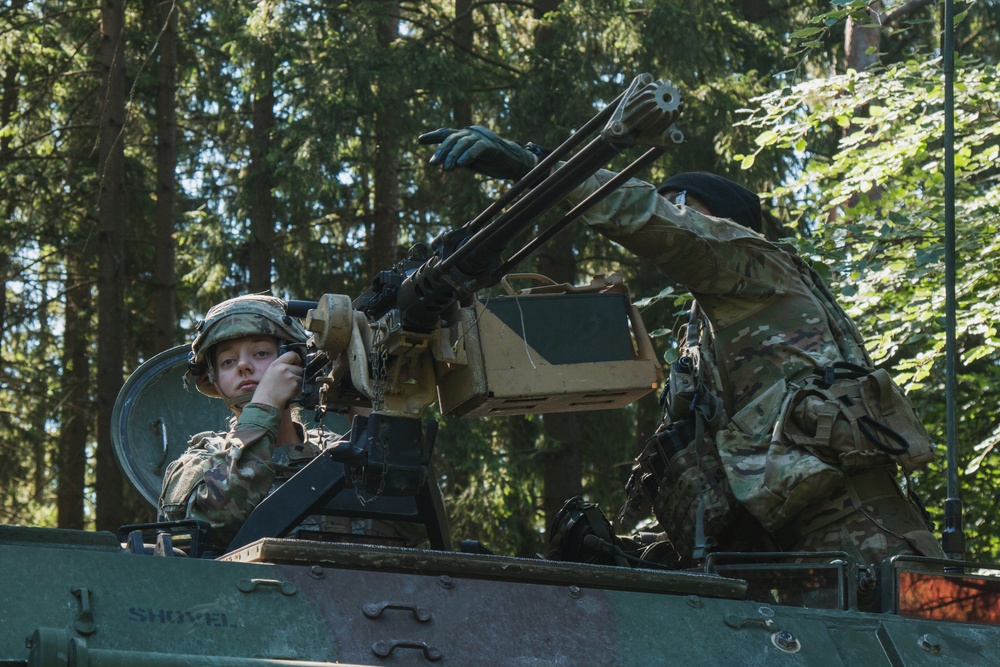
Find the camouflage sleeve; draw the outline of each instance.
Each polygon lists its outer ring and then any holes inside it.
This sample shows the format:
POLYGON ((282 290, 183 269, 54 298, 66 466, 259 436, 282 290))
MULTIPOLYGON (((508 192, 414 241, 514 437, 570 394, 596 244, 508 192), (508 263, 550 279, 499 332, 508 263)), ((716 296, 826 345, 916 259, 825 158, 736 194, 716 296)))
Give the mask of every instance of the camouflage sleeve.
MULTIPOLYGON (((704 215, 688 207, 675 205, 657 193, 654 185, 632 178, 581 217, 586 224, 638 256, 653 261, 674 282, 702 295, 734 296, 739 292, 744 298, 756 292, 766 296, 773 293, 774 285, 788 283, 787 275, 793 268, 784 253, 755 233, 732 221, 704 215)), ((601 170, 579 186, 569 196, 568 201, 574 204, 583 200, 613 176, 613 172, 601 170)))
POLYGON ((187 451, 167 467, 160 502, 161 512, 166 520, 193 519, 205 521, 213 527, 214 543, 228 543, 251 511, 268 493, 275 479, 275 471, 271 464, 271 453, 276 441, 276 435, 281 416, 280 411, 270 406, 250 403, 243 410, 232 429, 227 434, 202 434, 193 438, 187 451))

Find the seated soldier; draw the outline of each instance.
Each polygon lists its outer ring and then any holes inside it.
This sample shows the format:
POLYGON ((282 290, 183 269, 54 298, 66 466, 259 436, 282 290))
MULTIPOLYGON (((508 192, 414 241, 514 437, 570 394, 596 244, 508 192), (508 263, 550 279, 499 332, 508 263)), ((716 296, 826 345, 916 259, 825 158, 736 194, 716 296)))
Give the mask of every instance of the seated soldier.
MULTIPOLYGON (((281 343, 304 343, 308 335, 300 324, 285 313, 283 302, 275 297, 247 294, 215 305, 197 327, 186 381, 193 381, 200 393, 223 400, 235 416, 228 432, 201 432, 192 437, 186 452, 167 467, 158 508, 164 520, 197 519, 212 526, 213 548, 225 549, 253 509, 275 488, 322 451, 342 440, 339 435, 320 429, 306 429, 288 404, 302 389, 302 361, 297 351, 279 352, 281 343)), ((353 535, 350 540, 399 545, 407 543, 394 525, 379 521, 322 516, 310 517, 291 533, 293 537, 330 539, 348 533, 353 535)))

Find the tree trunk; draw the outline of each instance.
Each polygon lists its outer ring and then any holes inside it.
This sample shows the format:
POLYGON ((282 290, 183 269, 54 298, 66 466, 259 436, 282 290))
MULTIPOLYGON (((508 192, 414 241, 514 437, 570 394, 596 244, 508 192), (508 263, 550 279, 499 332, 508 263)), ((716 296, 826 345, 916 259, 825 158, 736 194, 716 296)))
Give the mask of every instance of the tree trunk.
MULTIPOLYGON (((474 35, 475 25, 473 19, 473 0, 455 0, 455 21, 453 29, 453 35, 454 42, 459 51, 457 59, 460 63, 466 61, 474 49, 474 35)), ((455 102, 453 109, 453 117, 456 128, 466 127, 473 124, 471 100, 467 95, 462 94, 455 102)))
MULTIPOLYGON (((370 249, 371 264, 369 275, 374 276, 378 271, 389 267, 397 260, 399 240, 399 190, 398 175, 400 159, 399 138, 398 130, 401 106, 394 72, 383 71, 379 74, 375 121, 374 188, 373 228, 370 249)), ((399 2, 385 2, 384 13, 376 28, 378 46, 383 50, 388 50, 399 34, 399 2)))
MULTIPOLYGON (((545 449, 541 458, 543 466, 543 505, 547 527, 551 524, 556 513, 567 499, 583 492, 582 480, 583 462, 580 435, 580 417, 575 413, 544 414, 542 420, 545 433, 545 449)), ((572 234, 568 230, 547 243, 537 255, 537 271, 557 282, 576 283, 577 273, 572 234)), ((533 74, 552 84, 552 80, 556 75, 551 66, 556 59, 551 56, 552 49, 557 48, 559 36, 551 29, 543 25, 535 31, 535 51, 542 68, 533 70, 533 74)), ((531 138, 536 141, 548 141, 545 134, 551 120, 559 115, 558 110, 565 102, 556 85, 543 84, 540 89, 548 91, 543 104, 539 105, 541 112, 533 122, 536 126, 531 138)), ((534 17, 540 20, 548 13, 558 9, 560 2, 556 0, 539 0, 534 3, 534 17)))
MULTIPOLYGON (((26 422, 31 424, 29 437, 25 449, 30 449, 31 453, 34 504, 41 506, 51 501, 47 493, 50 480, 50 468, 47 455, 50 449, 50 440, 45 427, 51 416, 43 405, 34 405, 30 412, 30 416, 26 415, 26 422)), ((37 335, 38 351, 53 351, 57 349, 51 325, 52 315, 52 300, 48 295, 52 293, 49 279, 42 277, 38 284, 41 297, 37 309, 37 320, 40 326, 37 335)), ((32 392, 40 396, 47 392, 50 385, 44 377, 33 378, 36 389, 32 392)))
MULTIPOLYGON (((867 5, 871 26, 860 26, 850 16, 845 27, 845 66, 858 72, 865 72, 879 62, 882 30, 893 22, 902 20, 922 8, 930 4, 932 0, 911 0, 884 12, 882 0, 874 0, 867 5)), ((882 196, 882 186, 876 185, 865 193, 870 201, 879 201, 882 196)), ((860 198, 860 193, 852 195, 848 203, 849 207, 856 205, 860 198)), ((867 115, 867 108, 856 111, 861 115, 867 115)), ((845 131, 849 134, 856 131, 853 125, 845 131)))
POLYGON ((861 27, 850 16, 845 27, 845 67, 861 72, 866 71, 878 61, 882 29, 894 23, 904 20, 919 10, 932 4, 934 0, 912 0, 893 6, 890 10, 883 11, 883 3, 879 0, 874 0, 868 4, 868 12, 875 27, 861 27))
POLYGON ((174 238, 176 215, 176 124, 177 8, 174 0, 163 0, 161 4, 161 32, 159 38, 159 66, 157 96, 157 143, 156 147, 157 193, 155 220, 155 260, 152 284, 152 305, 154 313, 154 334, 153 349, 159 351, 172 347, 177 318, 175 304, 175 249, 174 238))
POLYGON ((269 293, 271 288, 272 248, 275 231, 273 187, 274 183, 273 163, 269 158, 272 132, 275 124, 274 108, 275 100, 273 85, 273 57, 262 50, 255 64, 257 81, 252 106, 252 129, 250 163, 250 171, 247 184, 251 196, 249 216, 251 229, 249 244, 249 290, 254 293, 269 293))
POLYGON ((122 521, 122 478, 114 456, 111 432, 113 407, 122 383, 125 341, 124 290, 124 234, 126 218, 126 194, 124 180, 124 131, 125 83, 123 38, 124 0, 104 0, 101 11, 101 37, 99 51, 99 61, 102 74, 101 91, 102 108, 100 122, 98 153, 99 178, 98 219, 98 375, 97 379, 96 526, 98 530, 116 530, 122 521))
MULTIPOLYGON (((21 88, 17 84, 19 73, 19 62, 16 57, 3 64, 2 87, 3 94, 0 98, 0 127, 9 127, 17 106, 21 88)), ((6 324, 5 317, 7 310, 7 291, 6 286, 11 264, 6 244, 0 250, 0 339, 2 339, 6 324)), ((8 133, 0 133, 0 174, 4 171, 11 159, 11 144, 12 136, 8 133)), ((3 202, 2 220, 10 220, 12 215, 13 199, 3 202)), ((27 0, 17 0, 10 9, 12 13, 20 10, 27 0)), ((0 366, 4 361, 1 348, 0 350, 0 366)))
MULTIPOLYGON (((11 272, 11 263, 9 254, 4 247, 0 252, 0 340, 2 340, 6 326, 7 300, 7 282, 11 272)), ((0 367, 5 367, 5 363, 2 346, 0 349, 0 367)))
MULTIPOLYGON (((545 434, 545 452, 542 457, 544 486, 543 495, 543 505, 547 525, 551 525, 552 519, 567 499, 582 493, 583 457, 581 447, 581 437, 580 416, 575 413, 556 413, 542 415, 545 434)), ((549 242, 538 258, 538 272, 558 282, 575 282, 577 275, 571 234, 561 233, 549 242)))
MULTIPOLYGON (((454 170, 444 179, 443 188, 447 194, 445 199, 451 203, 452 218, 456 220, 471 220, 490 203, 481 190, 480 178, 472 170, 454 170)), ((455 19, 452 31, 452 39, 456 50, 455 60, 459 67, 466 67, 472 62, 475 50, 475 39, 474 4, 472 0, 455 0, 455 19)), ((458 90, 452 96, 452 127, 463 128, 474 124, 471 96, 466 90, 458 90)))
POLYGON ((849 17, 845 27, 845 63, 847 68, 862 72, 866 71, 873 65, 878 62, 881 39, 881 26, 877 25, 882 5, 881 0, 875 0, 869 3, 868 8, 873 22, 877 24, 872 27, 858 25, 854 19, 849 17))
POLYGON ((90 285, 79 268, 67 270, 64 341, 63 345, 60 412, 61 424, 58 443, 57 480, 57 523, 60 528, 84 530, 84 504, 86 461, 86 447, 89 430, 89 328, 86 324, 91 316, 91 300, 90 285))

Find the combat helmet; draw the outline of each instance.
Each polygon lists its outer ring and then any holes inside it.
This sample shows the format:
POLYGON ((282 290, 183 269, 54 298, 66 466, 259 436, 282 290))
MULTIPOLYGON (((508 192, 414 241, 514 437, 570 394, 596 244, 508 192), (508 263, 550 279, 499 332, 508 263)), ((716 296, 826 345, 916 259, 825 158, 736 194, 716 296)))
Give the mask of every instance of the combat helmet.
POLYGON ((213 306, 196 326, 197 333, 192 343, 185 383, 189 385, 192 381, 200 392, 213 398, 222 398, 215 384, 215 371, 211 362, 211 349, 219 343, 249 336, 273 336, 281 341, 301 343, 306 341, 308 334, 297 320, 286 314, 283 301, 275 297, 252 294, 233 298, 213 306))

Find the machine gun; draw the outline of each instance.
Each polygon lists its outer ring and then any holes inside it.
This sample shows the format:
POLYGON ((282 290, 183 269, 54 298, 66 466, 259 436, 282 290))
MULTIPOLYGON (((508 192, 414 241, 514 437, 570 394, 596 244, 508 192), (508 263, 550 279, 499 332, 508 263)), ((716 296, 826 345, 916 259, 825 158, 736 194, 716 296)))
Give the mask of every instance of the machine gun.
POLYGON ((287 313, 301 317, 312 334, 306 349, 301 404, 320 413, 331 407, 370 406, 371 414, 354 418, 349 438, 318 457, 272 493, 253 511, 230 545, 230 552, 265 536, 283 536, 309 515, 323 513, 424 523, 433 548, 447 548, 447 537, 434 518, 441 514, 427 477, 437 424, 423 424, 422 413, 437 400, 445 415, 476 416, 601 409, 623 406, 656 388, 661 376, 648 337, 619 277, 599 277, 587 287, 560 286, 536 276, 543 285, 513 294, 511 270, 672 145, 684 140, 674 123, 682 109, 679 91, 673 86, 643 73, 623 93, 474 219, 426 244, 416 244, 402 261, 379 273, 365 292, 353 300, 345 295, 325 294, 316 302, 288 302, 287 313), (511 244, 574 189, 620 153, 638 145, 649 149, 584 201, 506 259, 501 258, 511 244), (476 301, 476 292, 503 283, 512 296, 476 301), (588 339, 585 331, 597 328, 601 336, 588 339), (586 146, 578 148, 585 138, 597 134, 586 146))

